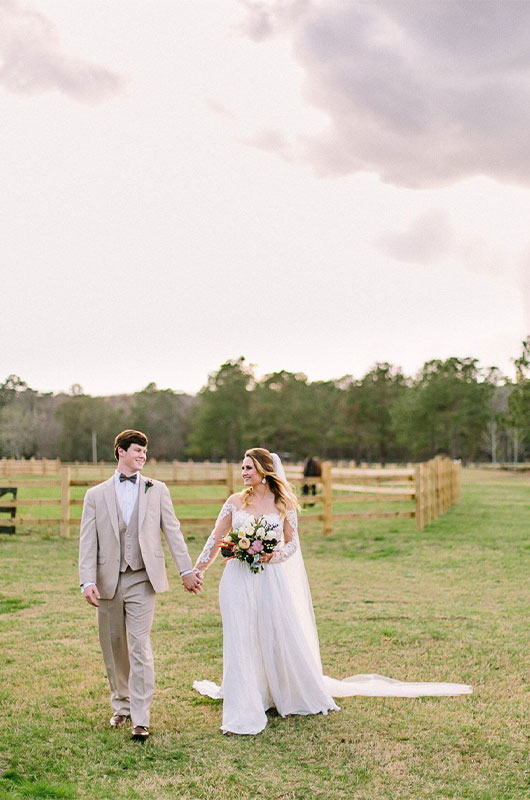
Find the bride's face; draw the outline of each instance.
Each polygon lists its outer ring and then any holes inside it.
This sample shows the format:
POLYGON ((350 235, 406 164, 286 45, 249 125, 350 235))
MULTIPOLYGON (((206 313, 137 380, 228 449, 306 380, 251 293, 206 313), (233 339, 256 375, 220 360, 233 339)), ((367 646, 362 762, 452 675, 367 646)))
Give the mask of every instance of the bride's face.
POLYGON ((252 459, 248 456, 243 459, 241 470, 243 482, 246 487, 253 487, 261 483, 261 477, 256 468, 252 459))

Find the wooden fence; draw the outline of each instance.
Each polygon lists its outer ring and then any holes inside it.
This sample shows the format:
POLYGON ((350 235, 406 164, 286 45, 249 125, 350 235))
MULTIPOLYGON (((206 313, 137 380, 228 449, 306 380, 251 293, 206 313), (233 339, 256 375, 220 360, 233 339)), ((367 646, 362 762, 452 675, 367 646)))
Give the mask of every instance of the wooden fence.
MULTIPOLYGON (((336 521, 391 518, 414 518, 419 531, 460 499, 460 465, 447 458, 437 457, 431 461, 406 468, 387 469, 359 468, 332 466, 331 462, 323 462, 322 477, 304 478, 301 465, 286 465, 287 479, 298 491, 302 485, 316 486, 316 494, 300 495, 300 502, 303 507, 312 506, 309 511, 304 510, 302 519, 322 522, 324 535, 331 535, 336 521), (369 511, 348 510, 355 504, 369 504, 369 511), (387 503, 393 504, 385 509, 387 503)), ((59 526, 63 537, 69 537, 71 527, 79 525, 80 508, 72 515, 72 510, 82 506, 85 490, 113 474, 115 464, 75 464, 61 466, 58 477, 47 477, 47 473, 12 475, 8 478, 0 477, 0 489, 17 489, 17 499, 0 498, 0 510, 15 515, 11 518, 0 515, 0 526, 31 527, 36 525, 59 526), (54 517, 44 515, 24 516, 24 509, 60 509, 60 514, 54 517)), ((220 508, 228 496, 239 488, 239 465, 183 462, 149 463, 145 475, 163 480, 172 490, 172 500, 184 525, 193 524, 213 525, 217 516, 207 514, 209 506, 220 508), (197 509, 205 515, 187 515, 186 506, 195 514, 197 509), (206 487, 219 487, 218 493, 211 489, 206 487)))
POLYGON ((332 468, 329 462, 324 465, 322 482, 322 521, 325 535, 332 532, 334 521, 391 518, 415 518, 417 531, 421 531, 430 523, 460 500, 460 463, 445 457, 438 456, 430 461, 404 468, 360 468, 348 469, 332 468), (335 511, 334 506, 350 503, 375 503, 379 506, 368 511, 335 511), (393 504, 389 511, 381 507, 383 503, 393 504))
POLYGON ((37 459, 33 458, 29 459, 14 459, 0 458, 0 477, 27 476, 44 476, 52 474, 59 474, 61 469, 62 464, 60 459, 37 459))
MULTIPOLYGON (((55 475, 60 476, 63 467, 70 467, 72 478, 91 477, 103 480, 109 477, 116 468, 116 462, 107 462, 101 461, 96 463, 82 462, 63 462, 59 459, 14 459, 0 458, 0 479, 4 477, 11 478, 18 476, 25 477, 34 477, 55 475)), ((212 471, 215 475, 222 474, 226 463, 181 461, 161 462, 149 458, 144 471, 151 477, 163 480, 169 478, 186 475, 190 477, 202 477, 207 473, 212 471)))
MULTIPOLYGON (((116 463, 100 461, 95 463, 89 462, 66 462, 59 459, 37 459, 33 457, 29 459, 16 459, 0 458, 0 477, 11 478, 17 476, 43 476, 60 475, 63 466, 71 467, 73 477, 90 476, 105 479, 115 469, 116 463)), ((151 477, 163 479, 185 475, 192 476, 202 476, 207 470, 217 474, 223 470, 226 462, 194 462, 190 460, 186 461, 158 461, 149 457, 145 469, 151 477)), ((363 463, 358 464, 352 460, 343 460, 334 462, 334 467, 339 469, 370 468, 377 468, 396 469, 400 465, 387 463, 386 465, 363 463)), ((296 475, 300 475, 301 467, 301 463, 286 465, 286 471, 296 475)))
POLYGON ((443 458, 438 456, 430 461, 418 464, 415 469, 415 507, 416 527, 420 531, 434 520, 441 514, 445 513, 451 506, 460 502, 460 462, 454 462, 448 458, 443 458))

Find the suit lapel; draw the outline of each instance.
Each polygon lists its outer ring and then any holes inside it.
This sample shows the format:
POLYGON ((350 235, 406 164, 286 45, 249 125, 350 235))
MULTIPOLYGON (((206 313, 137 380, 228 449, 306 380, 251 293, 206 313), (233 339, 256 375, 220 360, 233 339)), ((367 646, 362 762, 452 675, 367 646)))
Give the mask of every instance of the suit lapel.
POLYGON ((109 513, 113 529, 116 536, 119 541, 119 525, 117 509, 117 500, 114 485, 114 476, 103 484, 103 490, 109 513))
POLYGON ((141 534, 143 522, 145 517, 149 493, 145 491, 145 482, 146 480, 140 473, 139 478, 139 485, 138 492, 139 490, 138 503, 138 529, 139 535, 141 534))

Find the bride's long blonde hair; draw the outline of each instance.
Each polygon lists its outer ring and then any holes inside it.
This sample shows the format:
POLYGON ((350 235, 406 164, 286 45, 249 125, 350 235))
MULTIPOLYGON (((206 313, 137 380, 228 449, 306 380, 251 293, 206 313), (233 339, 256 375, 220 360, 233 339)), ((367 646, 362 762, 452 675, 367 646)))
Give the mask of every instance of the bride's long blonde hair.
MULTIPOLYGON (((300 506, 292 488, 287 482, 282 480, 274 471, 273 459, 271 454, 266 448, 251 448, 245 452, 245 457, 251 458, 258 473, 261 477, 265 479, 271 491, 273 492, 275 505, 283 512, 294 509, 300 511, 300 506)), ((244 489, 242 496, 243 502, 241 507, 245 507, 250 500, 253 491, 252 486, 244 489)))

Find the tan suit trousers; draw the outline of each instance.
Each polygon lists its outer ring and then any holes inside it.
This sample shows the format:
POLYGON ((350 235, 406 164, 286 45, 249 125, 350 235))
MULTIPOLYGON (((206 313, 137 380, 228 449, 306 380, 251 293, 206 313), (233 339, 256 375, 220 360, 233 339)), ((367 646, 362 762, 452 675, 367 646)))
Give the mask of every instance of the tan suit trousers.
POLYGON ((134 726, 138 725, 149 726, 150 711, 154 690, 154 665, 150 639, 156 595, 144 569, 134 571, 129 568, 120 573, 116 592, 113 599, 99 599, 98 617, 99 637, 111 691, 111 705, 114 714, 130 715, 134 726))

